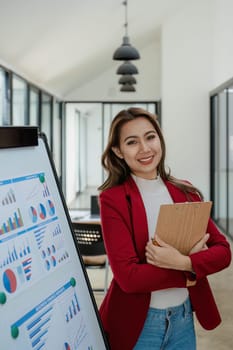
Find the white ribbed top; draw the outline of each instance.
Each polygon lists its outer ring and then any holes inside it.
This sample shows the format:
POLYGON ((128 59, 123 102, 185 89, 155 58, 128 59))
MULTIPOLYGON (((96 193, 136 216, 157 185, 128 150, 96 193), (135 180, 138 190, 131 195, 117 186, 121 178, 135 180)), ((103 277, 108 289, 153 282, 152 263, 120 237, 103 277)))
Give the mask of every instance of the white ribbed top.
MULTIPOLYGON (((156 225, 160 207, 161 204, 169 204, 174 203, 163 181, 159 176, 155 179, 149 180, 132 175, 133 178, 139 190, 143 200, 146 213, 147 217, 148 229, 148 239, 154 236, 156 225)), ((151 298, 150 307, 159 308, 165 308, 173 306, 179 305, 185 301, 188 296, 188 292, 187 288, 171 288, 169 289, 155 291, 151 293, 151 298)))

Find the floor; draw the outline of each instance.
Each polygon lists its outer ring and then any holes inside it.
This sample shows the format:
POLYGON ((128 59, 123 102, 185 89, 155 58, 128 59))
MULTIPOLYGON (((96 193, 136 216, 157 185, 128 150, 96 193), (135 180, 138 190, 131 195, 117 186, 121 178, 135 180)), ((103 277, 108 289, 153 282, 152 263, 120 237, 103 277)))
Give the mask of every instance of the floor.
MULTIPOLYGON (((218 305, 222 318, 222 323, 215 330, 209 331, 203 330, 195 318, 195 325, 197 337, 197 350, 233 350, 233 277, 233 262, 231 266, 224 270, 209 277, 209 281, 215 296, 216 301, 218 305)), ((104 284, 105 270, 92 270, 88 269, 88 274, 91 284, 95 288, 102 287, 104 284)), ((103 299, 104 295, 102 292, 94 292, 94 296, 98 307, 100 305, 103 299)), ((112 275, 110 270, 109 281, 111 280, 112 275)), ((233 250, 233 245, 231 242, 232 252, 233 250)))

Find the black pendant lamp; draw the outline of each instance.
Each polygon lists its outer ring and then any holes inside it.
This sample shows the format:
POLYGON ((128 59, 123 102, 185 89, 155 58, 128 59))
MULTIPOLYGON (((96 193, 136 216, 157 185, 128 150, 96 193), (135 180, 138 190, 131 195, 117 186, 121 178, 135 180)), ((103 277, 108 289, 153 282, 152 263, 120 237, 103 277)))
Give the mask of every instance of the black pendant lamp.
POLYGON ((125 61, 124 63, 119 66, 116 73, 122 75, 129 74, 133 75, 131 74, 138 74, 138 70, 136 66, 129 61, 125 61))
POLYGON ((130 45, 128 36, 124 36, 122 45, 114 52, 113 59, 116 60, 135 60, 140 58, 140 56, 137 50, 137 49, 130 45))
POLYGON ((126 75, 122 75, 118 82, 122 85, 120 91, 123 92, 135 92, 136 90, 134 86, 134 84, 138 83, 136 81, 136 80, 133 75, 125 74, 126 75))
POLYGON ((130 43, 128 33, 128 28, 127 9, 127 1, 129 0, 125 0, 123 3, 124 6, 125 4, 125 25, 124 23, 125 29, 125 36, 123 37, 123 41, 122 45, 118 48, 116 50, 113 55, 113 60, 135 60, 140 58, 139 52, 138 52, 136 48, 133 47, 130 43))
POLYGON ((134 86, 132 85, 134 84, 127 83, 126 84, 122 84, 122 86, 120 90, 122 92, 135 92, 136 90, 134 86))
POLYGON ((120 84, 125 84, 127 83, 132 84, 136 84, 137 82, 133 75, 129 74, 124 74, 126 75, 122 75, 118 82, 120 84))

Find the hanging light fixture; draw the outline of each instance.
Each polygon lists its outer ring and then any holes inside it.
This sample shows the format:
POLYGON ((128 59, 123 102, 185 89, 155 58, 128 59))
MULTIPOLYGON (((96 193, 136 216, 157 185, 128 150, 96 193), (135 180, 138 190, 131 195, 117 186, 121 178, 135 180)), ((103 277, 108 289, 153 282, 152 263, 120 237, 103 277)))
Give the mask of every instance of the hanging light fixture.
POLYGON ((123 5, 125 5, 125 25, 124 23, 125 29, 125 35, 123 38, 123 42, 121 46, 117 49, 116 50, 113 55, 113 60, 135 60, 140 58, 139 52, 138 52, 136 48, 133 47, 130 43, 128 33, 128 25, 127 10, 128 0, 124 0, 126 1, 123 1, 123 5))
POLYGON ((129 83, 125 83, 127 84, 122 84, 122 86, 120 90, 122 92, 134 92, 136 91, 135 87, 131 84, 129 83))
POLYGON ((132 75, 124 74, 126 75, 122 75, 118 82, 120 83, 118 84, 122 84, 120 91, 125 92, 132 92, 136 91, 134 84, 138 83, 136 81, 136 80, 133 75, 132 75))
POLYGON ((124 75, 125 74, 138 74, 138 70, 136 66, 129 61, 126 61, 118 67, 116 74, 124 75))
POLYGON ((125 84, 127 83, 132 84, 136 84, 137 82, 133 75, 129 74, 124 74, 126 75, 122 75, 118 82, 120 84, 125 84))

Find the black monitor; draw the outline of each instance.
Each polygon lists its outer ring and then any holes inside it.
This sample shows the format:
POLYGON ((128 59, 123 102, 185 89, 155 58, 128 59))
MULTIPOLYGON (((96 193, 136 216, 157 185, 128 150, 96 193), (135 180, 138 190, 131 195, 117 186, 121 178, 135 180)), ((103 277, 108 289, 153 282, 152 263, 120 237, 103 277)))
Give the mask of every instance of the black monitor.
POLYGON ((99 217, 100 213, 98 200, 98 196, 96 195, 91 195, 90 200, 91 201, 90 204, 90 213, 92 217, 94 216, 99 217))

